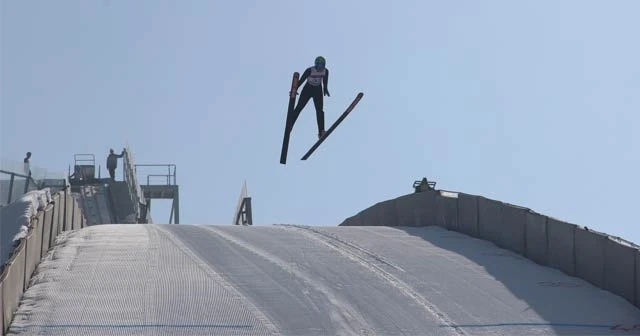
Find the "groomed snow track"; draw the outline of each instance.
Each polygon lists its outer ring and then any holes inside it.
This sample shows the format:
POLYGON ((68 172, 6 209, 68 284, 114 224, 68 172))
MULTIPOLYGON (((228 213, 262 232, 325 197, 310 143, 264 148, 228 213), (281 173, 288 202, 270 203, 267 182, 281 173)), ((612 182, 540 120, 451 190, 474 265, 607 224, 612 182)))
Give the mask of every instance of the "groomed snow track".
POLYGON ((37 268, 10 326, 10 335, 631 335, 640 320, 640 311, 625 299, 552 268, 544 267, 486 241, 435 226, 421 228, 372 226, 346 227, 316 227, 285 225, 260 226, 165 225, 98 225, 60 234, 58 241, 37 268))

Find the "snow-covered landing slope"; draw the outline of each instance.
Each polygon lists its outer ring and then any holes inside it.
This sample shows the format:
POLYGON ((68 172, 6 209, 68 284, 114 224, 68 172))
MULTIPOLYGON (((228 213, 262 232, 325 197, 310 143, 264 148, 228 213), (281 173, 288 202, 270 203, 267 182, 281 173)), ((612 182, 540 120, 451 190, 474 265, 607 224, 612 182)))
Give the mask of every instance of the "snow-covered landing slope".
POLYGON ((392 335, 629 335, 634 325, 640 323, 640 310, 618 297, 554 270, 542 267, 486 242, 437 228, 256 226, 127 225, 93 226, 73 233, 54 249, 52 257, 42 263, 11 327, 14 334, 83 335, 392 335))

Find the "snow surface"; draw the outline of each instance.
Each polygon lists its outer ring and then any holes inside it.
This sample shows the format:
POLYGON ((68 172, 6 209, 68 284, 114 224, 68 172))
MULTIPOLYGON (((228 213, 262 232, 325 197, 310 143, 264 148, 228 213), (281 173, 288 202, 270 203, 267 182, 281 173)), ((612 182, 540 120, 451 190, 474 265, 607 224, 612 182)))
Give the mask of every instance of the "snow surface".
POLYGON ((621 298, 578 279, 539 265, 487 242, 436 227, 414 228, 370 227, 240 226, 149 225, 100 225, 65 234, 38 269, 11 326, 11 334, 86 335, 213 335, 545 335, 629 335, 632 327, 640 322, 640 310, 621 298))
POLYGON ((64 232, 55 248, 50 252, 39 266, 16 314, 9 334, 86 335, 155 335, 165 334, 187 335, 236 334, 270 335, 274 329, 258 309, 254 308, 225 280, 200 261, 175 237, 151 225, 125 225, 97 225, 73 232, 64 232))

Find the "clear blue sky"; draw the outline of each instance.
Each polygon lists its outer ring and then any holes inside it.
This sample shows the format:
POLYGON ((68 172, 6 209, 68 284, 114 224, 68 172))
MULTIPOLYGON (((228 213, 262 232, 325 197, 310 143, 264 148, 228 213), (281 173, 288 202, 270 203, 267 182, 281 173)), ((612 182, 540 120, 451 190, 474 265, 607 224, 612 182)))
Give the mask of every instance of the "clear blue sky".
MULTIPOLYGON (((2 1, 1 158, 20 161, 26 151, 33 151, 32 164, 65 172, 75 153, 95 153, 102 168, 110 146, 118 150, 128 142, 138 163, 177 163, 182 223, 229 224, 243 180, 247 179, 256 224, 291 223, 334 225, 372 204, 412 192, 412 182, 425 176, 438 182, 438 188, 472 193, 520 205, 575 223, 585 225, 640 243, 638 223, 640 88, 639 1, 408 1, 390 2, 329 0, 317 2, 287 1, 2 1), (334 121, 360 90, 366 94, 358 107, 307 162, 298 160, 316 139, 316 121, 312 103, 303 111, 292 135, 287 166, 280 165, 279 159, 291 74, 311 66, 316 55, 324 55, 331 73, 325 106, 327 126, 334 121)), ((157 214, 156 222, 165 221, 166 214, 157 214)))

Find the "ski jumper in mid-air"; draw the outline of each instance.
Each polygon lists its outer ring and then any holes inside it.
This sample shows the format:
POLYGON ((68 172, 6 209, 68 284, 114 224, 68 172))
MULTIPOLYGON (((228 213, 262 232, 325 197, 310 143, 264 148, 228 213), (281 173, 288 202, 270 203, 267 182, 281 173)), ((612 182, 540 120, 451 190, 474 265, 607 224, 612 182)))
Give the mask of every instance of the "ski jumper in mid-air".
POLYGON ((299 115, 311 98, 312 98, 315 106, 318 129, 318 137, 321 138, 325 132, 323 102, 323 95, 330 96, 328 89, 328 82, 329 70, 325 67, 326 63, 325 59, 321 56, 318 56, 315 60, 315 65, 306 69, 303 73, 298 83, 298 88, 305 80, 307 81, 302 90, 298 103, 293 112, 291 126, 295 123, 299 115))

